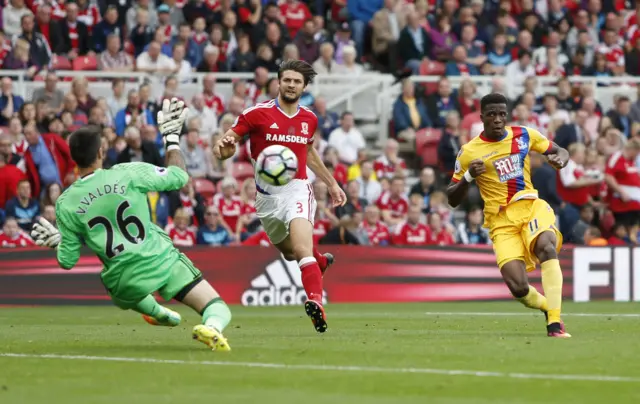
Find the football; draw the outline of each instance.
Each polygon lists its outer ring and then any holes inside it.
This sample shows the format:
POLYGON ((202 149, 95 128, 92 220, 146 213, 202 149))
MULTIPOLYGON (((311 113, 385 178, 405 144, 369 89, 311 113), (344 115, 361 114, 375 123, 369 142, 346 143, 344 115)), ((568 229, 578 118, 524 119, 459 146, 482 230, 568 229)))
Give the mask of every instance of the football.
POLYGON ((256 162, 256 168, 258 176, 263 180, 269 184, 277 186, 281 186, 290 182, 296 175, 298 167, 298 161, 296 156, 290 148, 280 145, 273 145, 266 148, 260 153, 256 162))

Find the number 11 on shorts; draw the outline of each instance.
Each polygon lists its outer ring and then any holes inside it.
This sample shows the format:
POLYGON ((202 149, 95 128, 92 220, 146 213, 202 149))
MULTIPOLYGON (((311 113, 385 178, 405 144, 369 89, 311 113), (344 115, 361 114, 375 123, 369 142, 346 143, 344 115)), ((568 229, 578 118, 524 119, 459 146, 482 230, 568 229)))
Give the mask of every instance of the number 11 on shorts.
POLYGON ((539 225, 538 227, 538 223, 537 219, 533 219, 533 220, 529 222, 529 227, 531 234, 535 234, 533 233, 537 232, 539 225))

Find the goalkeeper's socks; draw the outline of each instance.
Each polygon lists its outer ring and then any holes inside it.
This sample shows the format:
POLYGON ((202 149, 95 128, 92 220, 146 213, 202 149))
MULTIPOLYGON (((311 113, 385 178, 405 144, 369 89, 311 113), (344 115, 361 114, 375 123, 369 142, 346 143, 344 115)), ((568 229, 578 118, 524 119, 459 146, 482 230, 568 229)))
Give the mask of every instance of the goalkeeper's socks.
POLYGON ((327 268, 328 264, 327 258, 322 254, 314 247, 313 252, 314 257, 318 264, 321 270, 325 270, 327 268))
POLYGON ((529 285, 529 289, 528 294, 518 299, 522 304, 529 308, 542 310, 543 312, 547 312, 547 299, 541 294, 537 290, 533 285, 529 285))
POLYGON ((309 299, 314 300, 320 303, 322 302, 322 295, 323 291, 322 280, 322 272, 316 259, 312 257, 305 257, 298 262, 302 274, 301 279, 306 293, 309 299))
POLYGON ((562 297, 563 277, 559 261, 558 259, 552 259, 541 263, 542 284, 548 303, 548 324, 556 323, 561 321, 560 317, 562 297))
POLYGON ((168 314, 164 307, 160 305, 152 295, 148 295, 143 299, 139 302, 136 305, 133 309, 137 312, 151 317, 157 319, 161 321, 167 319, 168 314))
POLYGON ((213 328, 219 332, 222 332, 230 322, 232 316, 230 310, 224 301, 219 296, 209 302, 202 312, 202 321, 205 326, 213 328))

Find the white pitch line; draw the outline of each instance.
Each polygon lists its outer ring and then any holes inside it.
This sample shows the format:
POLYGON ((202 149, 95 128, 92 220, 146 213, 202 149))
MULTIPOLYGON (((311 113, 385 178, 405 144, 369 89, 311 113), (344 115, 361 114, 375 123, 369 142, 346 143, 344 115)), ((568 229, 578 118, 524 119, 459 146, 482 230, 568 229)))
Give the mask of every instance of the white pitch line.
MULTIPOLYGON (((533 312, 528 313, 526 312, 518 313, 514 312, 425 312, 424 315, 431 316, 441 315, 446 316, 518 316, 531 316, 536 314, 533 312)), ((583 317, 609 317, 632 318, 636 318, 640 317, 640 313, 614 313, 610 314, 602 313, 562 313, 562 316, 583 317)))
POLYGON ((500 378, 557 380, 570 381, 617 382, 640 383, 640 378, 636 377, 598 375, 548 374, 537 374, 463 370, 453 370, 429 368, 392 368, 361 366, 322 365, 300 365, 275 363, 216 361, 193 361, 149 358, 123 357, 113 357, 74 355, 42 354, 0 353, 0 357, 35 359, 47 359, 93 361, 124 362, 184 365, 219 366, 289 370, 304 370, 321 371, 356 372, 403 374, 430 374, 450 376, 489 377, 500 378))

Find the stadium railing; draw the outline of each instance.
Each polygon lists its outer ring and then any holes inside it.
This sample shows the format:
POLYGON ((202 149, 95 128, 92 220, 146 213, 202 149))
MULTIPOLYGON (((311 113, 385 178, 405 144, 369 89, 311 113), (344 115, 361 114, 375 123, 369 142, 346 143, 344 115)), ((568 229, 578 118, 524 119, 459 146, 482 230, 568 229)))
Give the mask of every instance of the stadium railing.
MULTIPOLYGON (((377 94, 384 92, 393 82, 392 76, 375 73, 366 73, 358 76, 346 75, 319 75, 308 90, 315 96, 323 96, 327 101, 327 107, 332 110, 342 111, 347 110, 351 111, 360 118, 374 120, 378 115, 379 105, 370 101, 376 99, 377 94)), ((117 78, 125 79, 125 91, 139 87, 143 83, 148 82, 153 84, 153 97, 161 97, 164 87, 164 80, 170 75, 139 73, 141 72, 113 72, 60 70, 55 72, 59 79, 58 88, 64 92, 70 91, 71 85, 71 79, 78 77, 83 77, 91 81, 90 86, 91 95, 95 98, 102 97, 107 97, 111 95, 111 85, 110 80, 117 78)), ((43 87, 45 83, 41 80, 31 81, 27 79, 23 70, 2 70, 2 76, 14 78, 14 91, 26 100, 30 100, 35 89, 43 87)), ((178 95, 188 100, 202 91, 202 82, 207 73, 193 73, 187 77, 179 76, 178 95)), ((253 80, 253 73, 214 73, 217 79, 216 90, 227 101, 232 93, 232 84, 234 80, 253 80)), ((275 78, 275 73, 270 76, 275 78)))
MULTIPOLYGON (((365 123, 366 128, 361 128, 366 137, 374 139, 377 146, 383 145, 389 135, 389 125, 393 105, 401 91, 401 84, 396 82, 392 75, 368 72, 358 76, 348 75, 319 75, 308 90, 315 96, 322 96, 327 100, 327 108, 337 112, 351 111, 360 122, 365 123)), ((55 72, 59 79, 58 88, 65 92, 70 90, 72 78, 84 77, 91 81, 90 90, 94 98, 111 96, 111 79, 118 78, 125 79, 125 91, 137 88, 143 83, 148 82, 153 84, 153 97, 158 98, 162 96, 166 75, 131 72, 112 72, 60 70, 55 72)), ((594 90, 594 96, 606 111, 613 105, 614 96, 625 95, 634 99, 636 92, 635 86, 640 84, 640 77, 600 77, 570 76, 569 81, 574 84, 590 84, 594 90)), ((449 77, 453 89, 457 89, 463 80, 470 79, 476 84, 478 97, 490 93, 494 79, 502 80, 505 89, 510 97, 514 98, 523 92, 523 83, 510 82, 506 77, 488 76, 449 77)), ((14 92, 30 101, 34 90, 44 85, 43 80, 27 81, 24 70, 2 70, 2 76, 14 78, 14 92)), ((188 100, 202 91, 202 82, 207 73, 195 73, 186 78, 179 76, 178 95, 188 100)), ((217 79, 216 92, 228 100, 232 93, 232 84, 234 80, 253 80, 253 73, 214 73, 217 79)), ((549 93, 557 93, 557 78, 541 76, 538 79, 538 95, 549 93)), ((411 76, 415 83, 436 85, 441 76, 411 76)))

